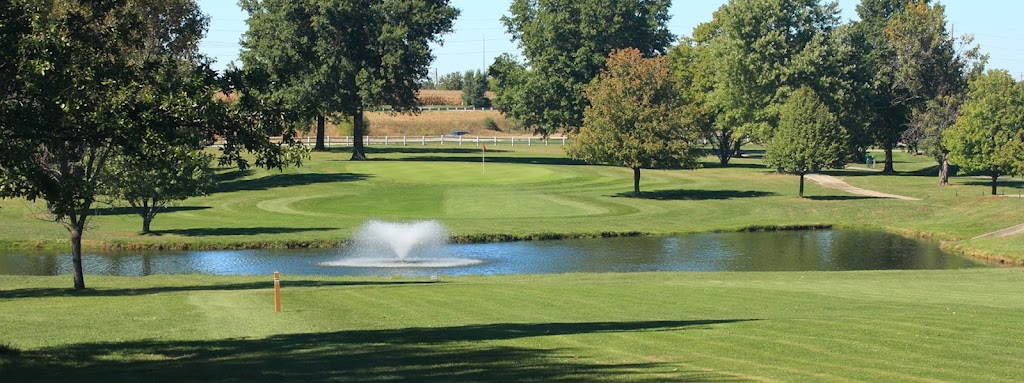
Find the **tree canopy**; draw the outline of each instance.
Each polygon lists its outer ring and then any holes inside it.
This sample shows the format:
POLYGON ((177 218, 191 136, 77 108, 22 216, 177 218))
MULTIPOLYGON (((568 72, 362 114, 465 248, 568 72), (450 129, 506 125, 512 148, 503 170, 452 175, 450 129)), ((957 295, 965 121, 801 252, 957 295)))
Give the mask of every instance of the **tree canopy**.
POLYGON ((777 108, 786 100, 788 93, 802 86, 813 86, 816 81, 829 81, 821 76, 830 35, 838 25, 838 10, 835 4, 822 5, 816 0, 732 0, 715 12, 712 25, 716 30, 711 46, 716 59, 716 86, 711 98, 722 108, 721 121, 738 127, 746 133, 760 139, 768 139, 777 122, 777 108))
POLYGON ((782 172, 800 175, 799 197, 804 197, 804 175, 830 168, 842 168, 845 164, 846 132, 835 117, 817 95, 810 88, 800 88, 793 93, 780 109, 778 129, 770 141, 765 154, 765 164, 782 172))
POLYGON ((704 46, 712 80, 707 99, 717 112, 711 130, 721 164, 727 164, 731 155, 738 154, 739 145, 745 137, 757 141, 769 140, 777 126, 779 109, 791 92, 801 87, 809 87, 828 97, 825 102, 834 114, 845 117, 845 106, 854 95, 851 75, 853 55, 847 40, 847 31, 840 27, 836 3, 823 3, 817 0, 731 0, 715 12, 712 21, 701 25, 694 32, 698 47, 704 46))
POLYGON ((887 45, 895 52, 891 66, 893 83, 899 90, 894 101, 905 105, 911 110, 911 116, 901 136, 901 142, 915 149, 920 148, 932 155, 940 165, 940 185, 948 184, 948 151, 942 144, 942 134, 954 122, 967 88, 968 79, 979 74, 983 68, 986 57, 979 55, 979 46, 967 47, 973 40, 969 35, 961 39, 962 48, 958 50, 956 40, 947 30, 944 8, 941 4, 930 5, 924 1, 909 4, 892 18, 885 29, 887 45))
POLYGON ((527 62, 520 64, 506 58, 499 58, 498 67, 491 75, 510 78, 497 80, 499 84, 509 86, 493 89, 498 95, 499 106, 507 115, 544 134, 559 130, 574 131, 581 126, 587 102, 583 95, 583 89, 600 71, 610 53, 615 49, 636 48, 647 57, 664 54, 674 38, 667 28, 669 0, 514 0, 502 21, 521 49, 527 62))
POLYGON ((943 142, 949 151, 951 161, 961 167, 964 171, 981 173, 991 178, 991 192, 994 196, 997 192, 997 181, 1000 176, 1015 173, 1020 169, 1016 160, 1023 156, 1019 151, 1022 147, 1016 144, 1024 133, 1024 86, 1013 79, 1009 73, 1003 70, 990 70, 970 83, 970 89, 961 109, 961 116, 952 127, 947 130, 943 142))
POLYGON ((2 71, 15 73, 0 121, 0 196, 44 200, 55 221, 63 223, 70 233, 75 288, 83 288, 81 241, 92 206, 103 185, 105 168, 116 153, 136 159, 146 154, 144 147, 195 147, 221 137, 228 141, 220 160, 247 166, 242 149, 255 150, 257 165, 282 166, 287 151, 266 136, 275 132, 271 124, 255 124, 235 118, 241 116, 213 94, 217 80, 203 57, 197 53, 197 44, 207 23, 193 0, 92 1, 70 0, 61 1, 23 0, 1 15, 0 25, 16 27, 16 33, 5 37, 15 47, 2 71))
POLYGON ((440 36, 451 31, 453 22, 459 12, 445 0, 241 0, 240 4, 249 14, 249 29, 243 37, 241 58, 254 83, 250 88, 260 97, 269 99, 297 112, 299 125, 315 116, 318 122, 318 148, 322 148, 324 118, 340 113, 353 119, 353 160, 365 159, 363 114, 365 110, 387 105, 395 112, 418 112, 416 95, 433 59, 429 43, 441 42, 440 36))
POLYGON ((152 220, 170 202, 183 200, 190 197, 205 195, 211 191, 215 183, 213 170, 210 165, 214 157, 202 148, 197 149, 181 146, 157 147, 144 150, 144 156, 133 156, 117 155, 113 157, 104 172, 107 178, 104 182, 104 194, 128 202, 142 219, 142 233, 150 233, 152 220))
POLYGON ((566 147, 566 151, 571 157, 591 162, 624 166, 634 170, 634 194, 640 194, 640 172, 642 168, 657 169, 697 168, 700 154, 698 147, 699 131, 683 123, 682 100, 676 78, 670 74, 670 67, 665 57, 644 58, 641 51, 634 49, 625 49, 612 52, 607 61, 606 69, 585 88, 585 95, 591 104, 585 109, 583 126, 566 147))

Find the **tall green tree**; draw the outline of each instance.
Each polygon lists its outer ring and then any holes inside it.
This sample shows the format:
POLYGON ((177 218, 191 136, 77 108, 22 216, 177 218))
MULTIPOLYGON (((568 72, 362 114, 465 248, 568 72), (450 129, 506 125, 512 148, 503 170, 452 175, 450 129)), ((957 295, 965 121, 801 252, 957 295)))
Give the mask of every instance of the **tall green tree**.
POLYGON ((607 61, 606 69, 585 88, 585 95, 590 102, 585 112, 583 126, 566 147, 566 151, 571 157, 595 163, 604 163, 627 167, 633 170, 634 194, 639 196, 641 168, 658 169, 697 168, 700 154, 698 143, 700 136, 699 131, 683 123, 682 106, 676 77, 671 74, 669 65, 664 57, 644 58, 641 51, 634 49, 614 51, 607 61))
POLYGON ((1017 144, 1024 132, 1024 86, 1013 79, 1009 73, 1003 70, 990 70, 973 81, 966 99, 961 109, 961 115, 954 125, 946 131, 942 141, 950 153, 950 160, 961 167, 964 171, 981 173, 991 178, 991 194, 997 195, 997 181, 1000 176, 1015 173, 1018 169, 1017 160, 1023 156, 1019 151, 1023 147, 1017 144))
POLYGON ((866 125, 866 130, 885 153, 883 173, 893 174, 892 151, 902 138, 912 113, 910 105, 900 101, 910 99, 905 89, 896 85, 896 77, 893 64, 897 61, 895 49, 890 45, 885 31, 891 21, 901 13, 908 5, 919 0, 862 0, 856 9, 859 19, 852 24, 859 42, 856 46, 858 57, 863 58, 864 92, 863 103, 859 104, 858 110, 863 114, 866 125))
POLYGON ((507 72, 520 76, 513 80, 499 80, 516 86, 493 89, 506 104, 498 105, 507 115, 544 134, 559 130, 574 131, 581 126, 584 110, 588 104, 583 95, 583 88, 598 74, 612 50, 632 47, 638 49, 647 57, 664 54, 675 37, 668 30, 670 0, 514 0, 509 10, 510 15, 501 19, 521 49, 526 60, 521 70, 507 72), (508 101, 518 101, 510 105, 508 101))
POLYGON ((464 85, 464 78, 463 73, 459 72, 452 72, 440 76, 438 80, 438 89, 445 90, 462 90, 464 85))
POLYGON ((353 161, 366 159, 363 137, 365 129, 363 115, 366 110, 387 105, 392 111, 416 113, 419 109, 416 96, 420 88, 420 81, 428 75, 430 62, 434 60, 428 44, 441 41, 440 36, 451 31, 453 22, 459 12, 444 0, 240 0, 241 7, 249 13, 249 29, 243 37, 241 59, 245 65, 244 71, 258 72, 252 77, 266 80, 262 86, 252 85, 263 96, 300 112, 300 116, 317 119, 318 149, 322 149, 323 124, 326 117, 342 114, 353 119, 353 161))
POLYGON ((793 93, 780 109, 778 128, 769 143, 765 156, 765 164, 782 172, 800 175, 799 197, 804 198, 804 179, 806 174, 830 168, 842 168, 845 164, 845 156, 847 136, 845 130, 816 93, 808 88, 800 88, 793 93))
POLYGON ((933 156, 939 164, 939 185, 948 185, 948 151, 942 144, 942 134, 954 121, 966 92, 968 79, 979 74, 983 68, 986 57, 979 54, 979 46, 968 47, 973 40, 969 35, 961 39, 961 49, 957 50, 957 41, 948 31, 942 4, 909 3, 904 10, 893 17, 885 29, 888 45, 895 53, 892 65, 893 84, 899 89, 893 101, 908 106, 912 113, 901 138, 902 142, 915 149, 920 148, 933 156))
MULTIPOLYGON (((667 56, 672 69, 672 74, 678 79, 681 95, 685 101, 683 108, 685 124, 702 132, 703 136, 712 144, 712 150, 723 166, 727 165, 733 154, 734 132, 730 126, 721 126, 717 124, 717 116, 720 111, 711 101, 709 96, 714 88, 714 78, 715 68, 713 58, 706 46, 708 39, 696 37, 683 37, 678 44, 671 49, 667 56)), ((699 36, 702 30, 699 26, 694 35, 699 36)))
POLYGON ((271 130, 254 131, 251 123, 230 118, 233 114, 224 103, 214 97, 215 78, 205 59, 198 54, 197 43, 207 23, 193 0, 84 1, 80 0, 23 0, 15 12, 2 14, 0 24, 25 27, 15 40, 16 51, 6 64, 16 72, 14 93, 6 96, 17 101, 17 107, 3 110, 0 153, 15 154, 0 156, 0 196, 44 200, 54 220, 65 225, 70 235, 75 289, 85 288, 80 248, 91 208, 103 186, 103 171, 116 153, 136 158, 144 155, 143 146, 195 146, 219 136, 229 140, 220 160, 245 166, 242 149, 257 149, 257 164, 280 166, 281 146, 266 139, 271 130))
POLYGON ((719 110, 716 121, 717 131, 731 131, 734 146, 743 137, 764 141, 770 138, 778 123, 780 107, 795 89, 808 86, 831 98, 826 102, 836 113, 843 108, 842 96, 849 93, 843 59, 847 54, 838 43, 837 30, 839 26, 837 3, 823 3, 818 0, 731 0, 714 13, 713 21, 702 27, 712 30, 704 34, 710 38, 708 49, 714 57, 714 86, 709 98, 719 110))
POLYGON ((486 74, 481 71, 468 71, 463 75, 464 83, 462 91, 463 103, 474 108, 486 108, 491 106, 491 100, 486 97, 486 93, 488 89, 488 79, 486 74))

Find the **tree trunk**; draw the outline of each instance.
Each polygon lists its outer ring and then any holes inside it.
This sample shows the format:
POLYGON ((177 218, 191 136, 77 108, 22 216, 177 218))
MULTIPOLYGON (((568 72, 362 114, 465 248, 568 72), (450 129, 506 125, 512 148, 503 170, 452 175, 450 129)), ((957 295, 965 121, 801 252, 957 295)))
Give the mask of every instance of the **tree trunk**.
POLYGON ((641 168, 639 167, 635 167, 633 168, 634 176, 634 196, 639 196, 640 194, 640 182, 641 168))
POLYGON ((314 150, 319 151, 326 151, 325 140, 325 121, 326 119, 324 115, 317 115, 317 121, 316 142, 314 150))
POLYGON ((363 111, 362 107, 359 107, 353 116, 353 151, 351 160, 366 160, 363 138, 364 133, 363 118, 363 111))
POLYGON ((804 198, 804 185, 805 175, 804 173, 800 173, 799 190, 799 198, 804 198))
POLYGON ((997 180, 1000 176, 997 174, 992 174, 991 177, 992 182, 991 183, 991 193, 993 196, 998 195, 997 192, 997 180))
POLYGON ((939 186, 949 186, 949 168, 948 155, 945 153, 943 153, 940 158, 939 175, 939 186))
POLYGON ((142 230, 142 234, 149 234, 152 220, 155 215, 156 205, 157 204, 156 200, 152 200, 152 206, 148 198, 142 199, 142 205, 139 214, 143 221, 142 230))
POLYGON ((81 290, 85 289, 82 259, 82 234, 84 229, 84 225, 80 225, 79 222, 72 217, 69 223, 68 229, 71 235, 71 245, 73 268, 74 288, 77 290, 81 290))
POLYGON ((723 167, 727 166, 731 158, 731 135, 727 134, 723 132, 722 136, 716 138, 716 153, 719 158, 720 163, 723 167))
POLYGON ((893 148, 891 145, 887 145, 884 149, 885 155, 883 174, 894 174, 895 172, 893 166, 893 148))

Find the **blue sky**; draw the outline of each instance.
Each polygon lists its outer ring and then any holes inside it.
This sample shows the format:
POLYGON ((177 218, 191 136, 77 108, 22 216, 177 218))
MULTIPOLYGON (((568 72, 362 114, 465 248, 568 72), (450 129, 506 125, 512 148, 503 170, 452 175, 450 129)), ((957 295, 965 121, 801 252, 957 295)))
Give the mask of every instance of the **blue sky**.
MULTIPOLYGON (((1008 69, 1017 79, 1024 77, 1024 25, 1021 18, 1024 13, 1024 2, 1013 0, 948 0, 939 2, 946 6, 947 19, 956 34, 973 33, 983 52, 990 55, 988 68, 1008 69)), ((451 4, 462 11, 454 26, 455 32, 444 37, 444 44, 434 48, 436 58, 433 66, 440 75, 451 72, 480 69, 492 62, 495 56, 506 52, 517 56, 519 51, 498 19, 507 13, 510 1, 453 0, 451 4)), ((198 0, 201 10, 211 17, 207 38, 201 43, 200 50, 216 59, 215 69, 223 69, 230 61, 237 61, 240 46, 238 41, 247 28, 245 22, 247 14, 238 7, 235 0, 198 0)), ((712 13, 727 1, 724 0, 675 0, 671 9, 672 18, 668 25, 675 35, 689 35, 695 26, 712 18, 712 13)), ((839 0, 843 20, 856 18, 855 8, 860 0, 839 0)))

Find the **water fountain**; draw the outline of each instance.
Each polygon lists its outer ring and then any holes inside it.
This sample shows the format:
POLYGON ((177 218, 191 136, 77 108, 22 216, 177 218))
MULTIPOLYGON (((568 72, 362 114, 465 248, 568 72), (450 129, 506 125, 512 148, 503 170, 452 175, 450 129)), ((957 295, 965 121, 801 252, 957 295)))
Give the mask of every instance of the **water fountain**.
POLYGON ((432 220, 403 223, 371 220, 355 231, 352 245, 344 258, 334 261, 321 263, 326 266, 382 268, 383 267, 398 268, 421 267, 433 268, 466 266, 480 263, 480 260, 446 257, 444 253, 448 237, 446 229, 440 222, 432 220))

